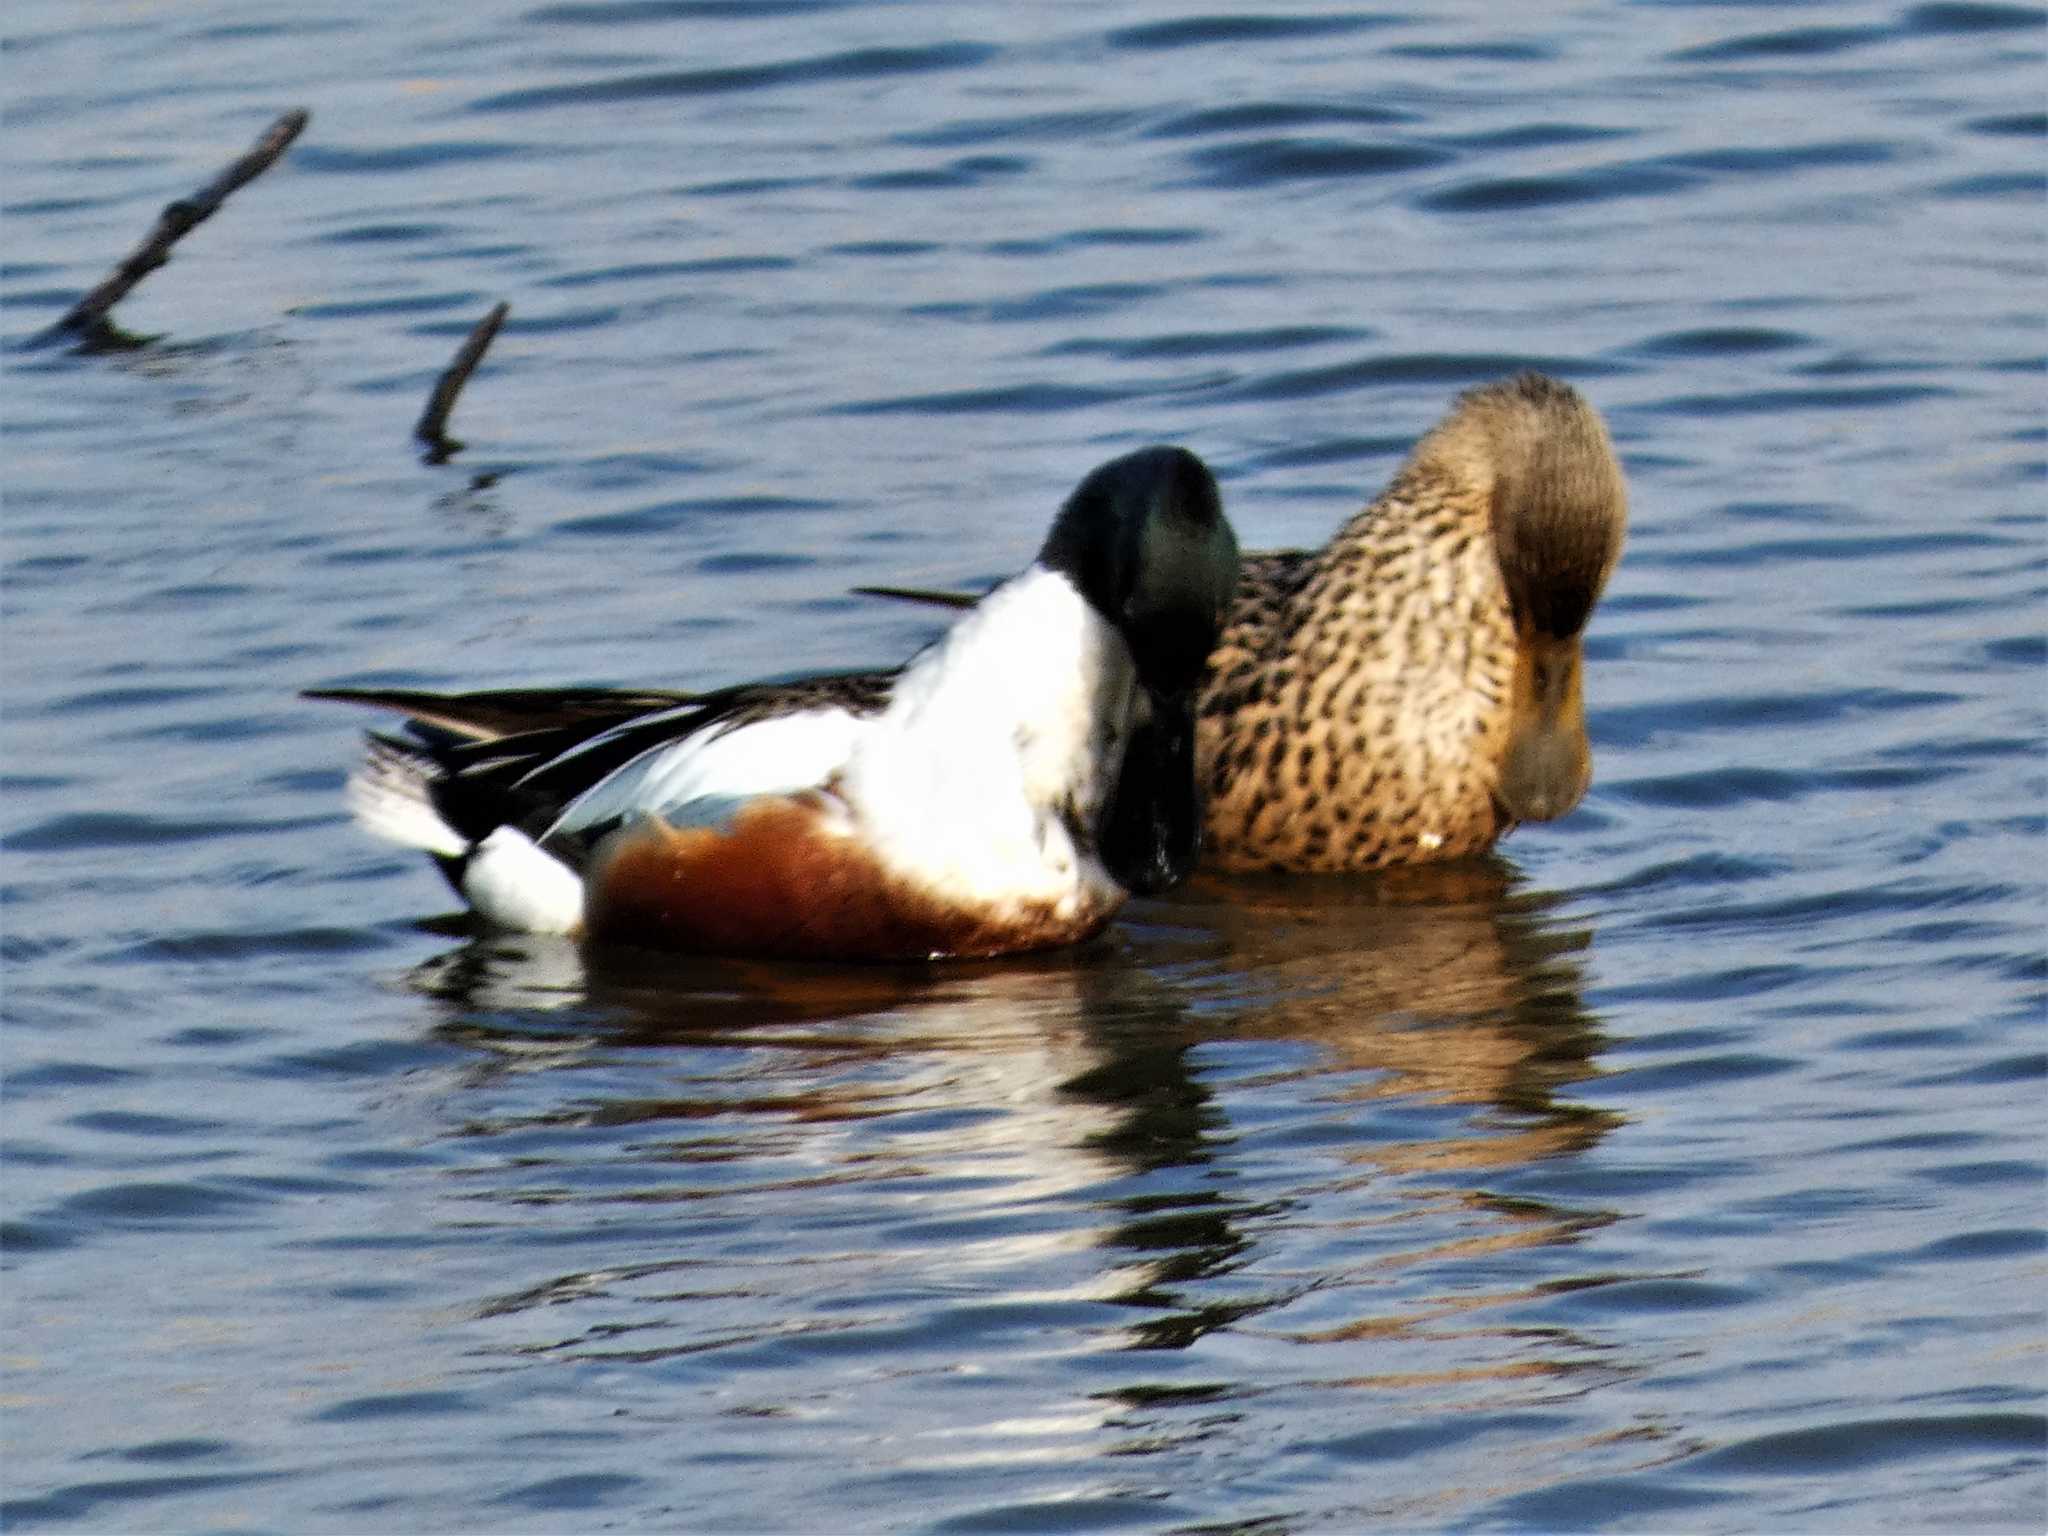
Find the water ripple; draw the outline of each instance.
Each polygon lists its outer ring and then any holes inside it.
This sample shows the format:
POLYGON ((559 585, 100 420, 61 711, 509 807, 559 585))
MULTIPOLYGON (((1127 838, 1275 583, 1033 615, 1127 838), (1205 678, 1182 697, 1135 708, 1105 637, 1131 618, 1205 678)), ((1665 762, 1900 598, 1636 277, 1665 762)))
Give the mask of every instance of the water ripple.
POLYGON ((1376 127, 1414 122, 1414 115, 1393 108, 1268 100, 1201 108, 1154 124, 1148 131, 1152 137, 1171 139, 1203 137, 1221 134, 1273 134, 1280 130, 1342 125, 1376 127))
POLYGON ((1978 118, 1963 125, 1972 133, 1993 137, 2048 138, 2048 112, 2029 112, 1978 118))
POLYGON ((348 176, 387 172, 430 171, 456 164, 512 158, 533 159, 549 153, 545 145, 524 142, 441 139, 377 148, 345 148, 331 145, 307 144, 294 151, 292 162, 294 170, 348 176))
POLYGON ((1284 326, 1235 331, 1194 331, 1125 338, 1087 336, 1062 341, 1047 349, 1045 355, 1105 356, 1134 362, 1161 358, 1226 357, 1362 340, 1370 333, 1346 327, 1330 326, 1284 326))
POLYGON ((1752 175, 1814 169, 1891 163, 1902 157, 1898 145, 1887 141, 1855 140, 1756 149, 1725 147, 1675 154, 1650 163, 1724 175, 1752 175))
POLYGON ((1929 384, 1896 384, 1854 387, 1753 389, 1727 393, 1681 395, 1657 402, 1653 409, 1700 416, 1761 415, 1808 409, 1859 411, 1875 406, 1895 406, 1958 395, 1957 389, 1929 384))
POLYGON ((1085 110, 1034 112, 958 119, 934 128, 925 128, 891 135, 891 142, 910 146, 946 148, 971 145, 1097 143, 1124 131, 1140 120, 1134 111, 1085 110))
POLYGON ((618 26, 679 21, 791 17, 802 18, 856 4, 859 0, 562 0, 523 12, 520 21, 534 26, 618 26))
POLYGON ((482 1411, 482 1405, 460 1393, 440 1391, 419 1391, 415 1392, 373 1394, 340 1400, 314 1415, 316 1421, 343 1422, 398 1419, 429 1418, 482 1411))
POLYGON ((970 188, 995 180, 1025 174, 1032 169, 1033 161, 1021 156, 984 154, 958 158, 943 166, 876 172, 854 178, 850 184, 860 190, 921 191, 970 188))
POLYGON ((1306 39, 1341 36, 1385 25, 1389 19, 1365 14, 1318 17, 1234 13, 1182 18, 1121 28, 1106 35, 1112 47, 1140 51, 1167 51, 1220 44, 1233 45, 1276 39, 1306 39))
POLYGON ((628 537, 666 532, 711 520, 750 519, 833 510, 832 502, 764 494, 743 496, 672 499, 612 512, 565 519, 557 525, 557 531, 571 535, 599 537, 628 537))
POLYGON ((1678 50, 1667 56, 1673 63, 1724 62, 1766 59, 1823 57, 1880 43, 1890 35, 1887 28, 1871 26, 1823 25, 1751 34, 1678 50))
POLYGON ((1694 186, 1696 178, 1680 168, 1650 164, 1623 164, 1570 174, 1473 177, 1454 182, 1417 197, 1418 206, 1436 212, 1467 214, 1493 213, 1666 194, 1694 186))
POLYGON ((35 1522, 78 1520, 119 1509, 200 1493, 248 1490, 292 1475, 284 1470, 214 1474, 198 1473, 104 1480, 69 1484, 38 1497, 16 1497, 0 1500, 0 1520, 17 1529, 35 1522))
POLYGON ((1135 388, 1078 385, 1046 381, 928 394, 919 394, 849 402, 834 408, 847 415, 919 414, 1031 414, 1082 410, 1126 399, 1138 392, 1135 388))
POLYGON ((251 1191, 216 1183, 156 1180, 110 1184, 78 1192, 61 1202, 62 1220, 96 1226, 150 1227, 163 1223, 194 1222, 212 1228, 255 1220, 248 1207, 260 1203, 260 1197, 251 1191))
POLYGON ((472 99, 468 109, 477 112, 522 112, 566 106, 609 106, 789 87, 811 83, 867 80, 971 68, 993 59, 999 50, 986 45, 955 42, 919 47, 877 47, 749 66, 667 71, 505 91, 472 99))
POLYGON ((1578 360, 1499 354, 1375 354, 1345 364, 1268 373, 1232 387, 1227 392, 1232 399, 1266 402, 1296 400, 1399 383, 1430 383, 1461 387, 1525 371, 1597 373, 1622 371, 1619 365, 1590 365, 1578 360))
POLYGON ((2036 7, 1991 3, 1970 3, 1966 0, 1947 0, 1947 3, 1929 3, 1912 6, 1905 13, 1903 19, 1908 30, 1926 34, 1963 36, 2004 31, 2039 32, 2042 22, 2041 11, 2036 7))
POLYGON ((1695 1457, 1688 1466, 1688 1472, 1738 1476, 1792 1476, 1804 1478, 1845 1473, 1896 1461, 1967 1454, 2039 1453, 2048 1443, 2048 1418, 2038 1414, 1933 1415, 1843 1422, 1822 1428, 1765 1433, 1737 1441, 1695 1457))
POLYGON ((92 849, 143 848, 171 843, 214 842, 224 837, 256 837, 313 828, 324 824, 327 818, 313 816, 292 818, 183 820, 115 812, 62 813, 7 836, 6 844, 17 852, 61 853, 92 849))

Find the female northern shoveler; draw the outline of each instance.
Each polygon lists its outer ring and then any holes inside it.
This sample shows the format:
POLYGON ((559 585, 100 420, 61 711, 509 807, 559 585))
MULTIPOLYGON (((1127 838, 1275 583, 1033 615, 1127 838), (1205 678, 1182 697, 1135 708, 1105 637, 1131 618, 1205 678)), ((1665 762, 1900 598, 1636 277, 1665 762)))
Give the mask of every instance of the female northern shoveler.
MULTIPOLYGON (((1556 819, 1577 804, 1591 780, 1581 684, 1583 629, 1620 553, 1627 519, 1624 479, 1599 415, 1568 385, 1535 373, 1471 390, 1419 444, 1384 493, 1318 550, 1248 552, 1232 613, 1198 700, 1198 763, 1207 798, 1207 855, 1219 868, 1340 871, 1444 859, 1482 851, 1521 821, 1556 819)), ((861 590, 961 607, 973 596, 882 587, 861 590)))
POLYGON ((1211 853, 1222 868, 1336 871, 1446 858, 1482 851, 1519 822, 1554 819, 1577 805, 1592 777, 1581 684, 1583 630, 1621 550, 1626 524, 1625 482, 1599 415, 1569 386, 1535 373, 1469 391, 1416 448, 1383 494, 1317 550, 1248 554, 1235 605, 1200 697, 1198 739, 1211 853))
POLYGON ((997 588, 940 640, 895 672, 827 676, 699 694, 526 690, 450 695, 374 690, 317 690, 311 696, 393 708, 409 716, 409 739, 373 735, 367 762, 350 783, 351 806, 369 831, 430 852, 471 907, 500 926, 724 952, 873 960, 999 954, 1079 940, 1103 928, 1130 892, 1160 889, 1187 873, 1200 838, 1191 708, 1238 573, 1238 550, 1208 468, 1185 449, 1159 447, 1133 453, 1094 470, 1067 500, 1033 566, 997 588))

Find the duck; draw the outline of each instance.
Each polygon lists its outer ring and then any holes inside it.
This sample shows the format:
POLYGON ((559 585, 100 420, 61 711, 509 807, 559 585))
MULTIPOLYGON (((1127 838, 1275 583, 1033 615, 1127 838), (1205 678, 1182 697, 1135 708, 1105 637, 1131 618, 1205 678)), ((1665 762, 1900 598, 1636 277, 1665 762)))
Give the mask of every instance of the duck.
POLYGON ((909 961, 996 956, 1079 942, 1103 930, 1130 896, 1167 890, 1194 867, 1202 828, 1194 760, 1194 698, 1227 615, 1241 557, 1212 472, 1187 448, 1155 445, 1095 467, 1063 503, 1033 563, 983 597, 939 638, 896 669, 825 674, 697 692, 547 687, 455 693, 344 687, 307 689, 306 697, 385 709, 405 717, 402 732, 372 732, 346 801, 368 833, 428 853, 469 909, 494 928, 679 951, 829 961, 909 961))
MULTIPOLYGON (((1584 631, 1621 553, 1627 526, 1626 482, 1601 415, 1568 383, 1531 371, 1467 390, 1418 442, 1382 493, 1317 549, 1246 551, 1231 612, 1197 695, 1196 764, 1205 794, 1205 867, 1237 872, 1342 873, 1482 854, 1521 823, 1557 820, 1581 802, 1593 775, 1584 711, 1584 631)), ((869 586, 865 592, 961 607, 978 601, 970 594, 869 586)))

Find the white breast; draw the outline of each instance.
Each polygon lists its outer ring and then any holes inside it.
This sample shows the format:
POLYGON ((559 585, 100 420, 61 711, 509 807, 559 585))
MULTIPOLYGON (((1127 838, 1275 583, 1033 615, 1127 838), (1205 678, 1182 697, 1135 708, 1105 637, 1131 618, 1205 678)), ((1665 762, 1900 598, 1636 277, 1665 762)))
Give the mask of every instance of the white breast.
POLYGON ((1057 905, 1120 899, 1120 892, 1089 848, 1077 847, 1065 819, 1092 826, 1120 766, 1135 690, 1135 670, 1123 638, 1057 573, 1035 567, 995 590, 907 668, 876 728, 858 738, 842 776, 843 793, 884 859, 929 888, 970 902, 1051 901, 1057 905))

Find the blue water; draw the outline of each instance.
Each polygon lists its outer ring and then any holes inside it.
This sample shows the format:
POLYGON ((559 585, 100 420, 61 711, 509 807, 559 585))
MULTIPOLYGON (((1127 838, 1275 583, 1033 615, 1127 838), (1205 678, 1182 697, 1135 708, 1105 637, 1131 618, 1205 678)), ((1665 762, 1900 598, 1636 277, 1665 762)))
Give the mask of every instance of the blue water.
POLYGON ((1186 10, 1163 6, 567 0, 533 5, 80 6, 16 0, 5 17, 4 361, 4 1251, 0 1479, 9 1530, 2039 1531, 2048 1515, 2048 1242, 2044 1242, 2044 209, 2043 12, 1989 3, 1186 10), (1632 540, 1588 642, 1595 789, 1569 820, 1516 833, 1489 862, 1377 880, 1197 881, 1077 953, 923 974, 582 957, 544 942, 465 938, 430 867, 359 836, 339 803, 359 721, 294 696, 308 684, 707 683, 900 658, 931 634, 929 614, 848 596, 855 582, 978 583, 1019 567, 1078 474, 1123 447, 1184 440, 1215 464, 1247 545, 1313 543, 1373 492, 1459 389, 1531 365, 1571 378, 1608 416, 1632 480, 1632 540), (118 309, 147 348, 93 357, 29 345, 153 220, 297 104, 312 127, 118 309), (407 433, 459 337, 500 297, 513 315, 454 416, 464 453, 427 466, 407 433))

